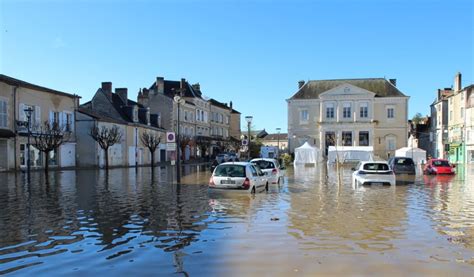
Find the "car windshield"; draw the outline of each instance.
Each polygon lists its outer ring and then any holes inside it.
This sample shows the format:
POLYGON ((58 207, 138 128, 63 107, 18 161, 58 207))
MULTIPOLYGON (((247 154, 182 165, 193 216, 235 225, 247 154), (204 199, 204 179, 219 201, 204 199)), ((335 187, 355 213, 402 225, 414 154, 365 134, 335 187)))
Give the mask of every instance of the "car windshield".
POLYGON ((217 167, 215 171, 214 176, 223 177, 245 177, 245 167, 241 165, 221 165, 217 167))
POLYGON ((269 161, 261 160, 256 160, 258 161, 253 161, 253 163, 258 165, 261 169, 271 169, 275 168, 275 166, 273 162, 269 161))
POLYGON ((395 164, 398 165, 414 165, 414 163, 412 159, 410 158, 398 158, 400 159, 396 159, 395 164))
POLYGON ((363 170, 375 170, 379 171, 385 170, 389 170, 389 168, 387 164, 381 163, 367 163, 363 165, 363 170))
POLYGON ((448 161, 442 160, 435 160, 437 161, 433 161, 433 165, 435 166, 444 167, 449 167, 450 165, 448 161))

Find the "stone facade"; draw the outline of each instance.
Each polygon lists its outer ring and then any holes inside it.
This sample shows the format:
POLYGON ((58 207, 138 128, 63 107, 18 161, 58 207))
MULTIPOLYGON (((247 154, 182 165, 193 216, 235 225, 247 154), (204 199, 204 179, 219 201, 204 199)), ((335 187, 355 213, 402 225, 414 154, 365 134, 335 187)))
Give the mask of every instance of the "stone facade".
MULTIPOLYGON (((31 124, 33 132, 35 131, 37 126, 44 124, 46 122, 56 122, 68 132, 69 140, 52 153, 48 159, 50 168, 70 167, 74 167, 76 159, 76 147, 75 114, 80 98, 76 95, 47 88, 20 80, 4 75, 0 75, 0 157, 0 170, 12 170, 26 168, 27 164, 27 128, 18 124, 27 122, 27 117, 24 110, 32 107, 31 124)), ((32 169, 43 167, 45 161, 42 153, 32 146, 30 149, 31 156, 30 157, 32 169)))
POLYGON ((150 112, 159 113, 163 128, 177 132, 177 115, 178 107, 177 103, 173 100, 175 96, 180 96, 186 101, 179 106, 180 110, 179 124, 180 126, 179 134, 185 139, 189 138, 189 141, 184 150, 184 156, 185 160, 191 159, 195 157, 203 157, 209 155, 213 156, 219 152, 225 150, 225 141, 229 139, 231 134, 231 126, 234 133, 240 133, 240 113, 234 110, 229 106, 216 100, 205 97, 202 93, 199 83, 192 85, 183 78, 179 81, 166 80, 162 77, 157 77, 156 80, 149 89, 141 89, 138 96, 138 103, 150 109, 150 112), (210 145, 204 153, 199 144, 200 141, 205 141, 210 145))
POLYGON ((102 167, 105 165, 104 152, 100 147, 97 142, 90 137, 89 132, 94 125, 100 128, 105 127, 110 128, 117 125, 122 136, 121 141, 109 148, 109 166, 122 166, 120 167, 133 166, 150 165, 151 161, 151 154, 148 149, 142 142, 141 137, 144 132, 153 133, 161 137, 162 141, 155 153, 154 162, 161 162, 166 161, 165 131, 161 126, 159 119, 159 115, 150 112, 149 108, 128 99, 127 89, 123 88, 118 88, 112 93, 112 84, 105 81, 95 94, 92 100, 81 105, 78 114, 77 126, 80 130, 78 134, 78 166, 83 167, 102 167))
POLYGON ((387 158, 394 155, 396 149, 406 146, 408 134, 407 111, 409 98, 397 89, 395 79, 389 80, 379 78, 371 79, 356 79, 309 81, 308 83, 300 82, 298 91, 288 100, 288 143, 291 154, 298 147, 307 141, 321 149, 325 155, 329 146, 335 144, 349 146, 374 146, 374 154, 382 158, 387 158))

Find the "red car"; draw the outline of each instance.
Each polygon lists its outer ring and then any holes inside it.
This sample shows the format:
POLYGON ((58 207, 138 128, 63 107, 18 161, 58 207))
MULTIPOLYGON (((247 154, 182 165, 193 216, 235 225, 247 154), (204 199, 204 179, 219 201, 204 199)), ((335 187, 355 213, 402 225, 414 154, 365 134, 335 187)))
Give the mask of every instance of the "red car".
POLYGON ((455 166, 450 164, 449 161, 442 159, 432 159, 428 161, 423 170, 424 174, 455 174, 455 166))

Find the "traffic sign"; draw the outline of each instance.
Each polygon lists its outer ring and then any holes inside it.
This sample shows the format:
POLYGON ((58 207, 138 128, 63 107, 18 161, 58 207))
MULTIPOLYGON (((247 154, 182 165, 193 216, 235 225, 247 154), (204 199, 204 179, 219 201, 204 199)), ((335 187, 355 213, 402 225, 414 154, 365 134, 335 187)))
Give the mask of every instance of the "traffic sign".
POLYGON ((168 132, 166 133, 167 143, 175 143, 176 141, 176 137, 174 132, 168 132))
POLYGON ((243 139, 242 142, 242 146, 247 146, 248 144, 248 140, 247 139, 243 139))
POLYGON ((176 147, 177 147, 176 143, 167 143, 166 146, 166 150, 169 151, 176 151, 176 147))

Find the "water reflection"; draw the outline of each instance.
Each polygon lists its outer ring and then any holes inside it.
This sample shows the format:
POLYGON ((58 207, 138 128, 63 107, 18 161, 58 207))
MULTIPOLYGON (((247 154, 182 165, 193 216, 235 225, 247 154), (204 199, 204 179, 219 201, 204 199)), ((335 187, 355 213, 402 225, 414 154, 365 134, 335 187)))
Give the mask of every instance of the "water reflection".
MULTIPOLYGON (((474 185, 469 177, 459 176, 418 176, 415 184, 388 187, 380 186, 356 188, 351 187, 351 168, 342 168, 342 183, 339 183, 334 167, 323 166, 287 168, 288 177, 280 184, 272 184, 268 193, 255 194, 207 191, 210 172, 204 167, 184 165, 181 185, 174 184, 175 167, 124 169, 113 169, 108 172, 91 170, 52 172, 47 181, 41 172, 34 172, 31 183, 26 183, 23 174, 0 174, 0 274, 10 272, 33 275, 58 274, 147 274, 250 275, 287 275, 299 272, 305 275, 324 274, 405 274, 414 272, 420 274, 466 273, 472 271, 474 248, 474 185)), ((474 172, 467 166, 463 172, 474 172)))

